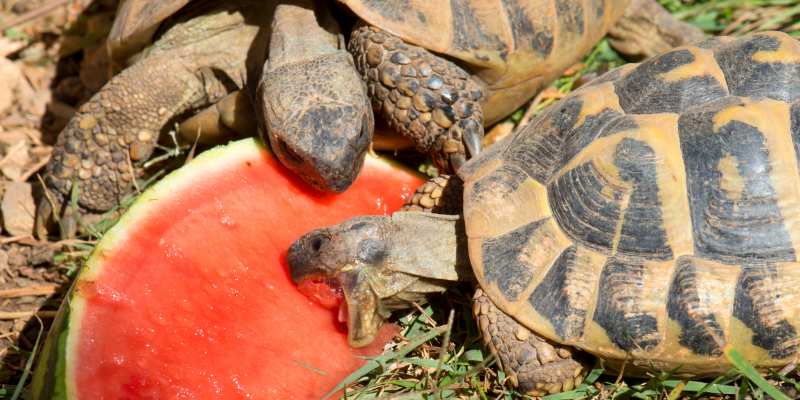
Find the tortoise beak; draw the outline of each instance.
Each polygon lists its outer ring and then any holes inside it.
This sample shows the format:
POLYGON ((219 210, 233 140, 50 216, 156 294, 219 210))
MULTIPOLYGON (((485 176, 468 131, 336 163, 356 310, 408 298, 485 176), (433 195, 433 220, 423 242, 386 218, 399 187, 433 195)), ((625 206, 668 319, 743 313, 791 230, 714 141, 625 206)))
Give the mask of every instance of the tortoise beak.
POLYGON ((319 252, 325 243, 331 239, 327 229, 319 229, 306 234, 294 242, 290 247, 287 254, 287 259, 290 275, 293 282, 297 284, 305 279, 317 277, 333 278, 335 271, 328 268, 326 264, 322 262, 319 252))

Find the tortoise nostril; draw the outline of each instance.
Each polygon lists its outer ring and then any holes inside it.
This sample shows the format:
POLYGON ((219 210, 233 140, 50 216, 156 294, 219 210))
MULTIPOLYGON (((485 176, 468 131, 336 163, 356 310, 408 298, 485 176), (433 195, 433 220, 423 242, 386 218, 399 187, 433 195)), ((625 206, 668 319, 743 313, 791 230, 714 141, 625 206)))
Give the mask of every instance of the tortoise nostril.
POLYGON ((319 237, 315 237, 312 241, 311 244, 312 250, 315 252, 319 252, 323 244, 323 239, 319 237))

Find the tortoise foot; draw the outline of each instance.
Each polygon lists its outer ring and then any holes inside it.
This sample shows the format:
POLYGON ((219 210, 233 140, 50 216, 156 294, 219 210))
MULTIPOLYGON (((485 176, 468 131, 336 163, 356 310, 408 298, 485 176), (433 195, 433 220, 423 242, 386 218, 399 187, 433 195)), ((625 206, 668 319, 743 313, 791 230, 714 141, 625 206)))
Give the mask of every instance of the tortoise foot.
POLYGON ((704 40, 704 34, 699 28, 677 19, 668 12, 655 0, 633 0, 626 9, 622 18, 609 30, 610 42, 615 49, 630 59, 645 59, 667 51, 671 48, 690 44, 704 40))
POLYGON ((512 383, 521 391, 533 396, 539 396, 571 390, 583 380, 587 368, 580 362, 573 359, 573 351, 568 347, 556 344, 537 335, 497 308, 489 298, 481 289, 477 289, 474 297, 473 310, 485 344, 496 357, 512 383))
POLYGON ((440 175, 430 179, 417 188, 413 196, 407 200, 402 209, 404 211, 432 212, 437 214, 456 215, 460 214, 462 209, 461 205, 462 201, 463 183, 459 178, 448 175, 440 175))
POLYGON ((481 140, 484 134, 483 125, 483 112, 480 103, 483 93, 481 86, 466 72, 455 64, 437 56, 422 48, 405 43, 401 39, 374 27, 360 26, 353 31, 348 47, 356 62, 356 66, 366 82, 374 110, 381 113, 392 128, 411 139, 420 151, 431 154, 441 172, 455 171, 469 158, 481 152, 481 140))

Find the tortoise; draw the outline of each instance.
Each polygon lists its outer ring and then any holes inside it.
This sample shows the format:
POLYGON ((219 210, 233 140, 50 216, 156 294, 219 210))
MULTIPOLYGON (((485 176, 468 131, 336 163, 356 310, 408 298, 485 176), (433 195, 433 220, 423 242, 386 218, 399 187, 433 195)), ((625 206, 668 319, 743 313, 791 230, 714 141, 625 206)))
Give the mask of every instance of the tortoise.
POLYGON ((475 282, 474 314, 485 342, 518 388, 534 395, 572 389, 587 370, 580 356, 587 353, 602 359, 607 367, 636 377, 652 371, 669 371, 680 378, 722 374, 731 367, 722 350, 731 345, 759 368, 779 367, 796 361, 800 323, 800 250, 800 43, 783 32, 765 32, 737 38, 719 37, 678 48, 638 64, 627 64, 596 79, 567 96, 524 127, 467 162, 449 182, 440 177, 419 189, 407 209, 388 216, 365 216, 307 233, 291 245, 288 256, 291 278, 303 288, 306 282, 323 282, 341 292, 352 346, 367 345, 389 313, 462 281, 475 282))
POLYGON ((675 21, 652 0, 634 0, 626 10, 627 0, 525 0, 498 2, 478 0, 379 2, 364 0, 346 0, 340 5, 364 20, 356 24, 346 53, 340 22, 348 24, 347 18, 333 15, 326 2, 298 1, 228 0, 223 2, 178 0, 128 0, 122 4, 107 43, 114 59, 135 61, 82 106, 59 136, 44 176, 47 195, 42 197, 37 212, 37 234, 42 238, 53 220, 58 218, 68 237, 74 233, 77 214, 109 210, 133 188, 160 135, 189 113, 217 103, 208 113, 181 126, 213 138, 226 124, 252 133, 246 112, 253 96, 262 133, 268 136, 278 159, 317 189, 336 192, 346 189, 358 173, 371 140, 374 123, 367 91, 373 106, 387 117, 391 125, 415 140, 420 151, 431 152, 443 164, 460 165, 469 154, 478 154, 484 126, 511 112, 584 54, 625 11, 630 22, 621 25, 616 34, 626 51, 641 54, 702 33, 675 21), (77 183, 78 212, 62 207, 77 183), (158 40, 137 55, 131 57, 154 37, 158 40))

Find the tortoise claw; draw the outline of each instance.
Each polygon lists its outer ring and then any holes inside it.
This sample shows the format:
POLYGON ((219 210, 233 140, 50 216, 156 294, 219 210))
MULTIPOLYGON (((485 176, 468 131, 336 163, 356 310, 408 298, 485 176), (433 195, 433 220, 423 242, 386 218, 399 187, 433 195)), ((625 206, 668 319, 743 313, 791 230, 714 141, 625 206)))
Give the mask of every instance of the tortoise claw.
POLYGON ((37 237, 42 240, 47 240, 49 229, 54 223, 55 218, 54 217, 56 212, 53 208, 50 200, 44 195, 39 202, 36 209, 34 232, 37 237))
POLYGON ((35 220, 34 232, 38 238, 43 240, 47 238, 49 232, 54 231, 57 225, 61 239, 69 239, 73 238, 77 235, 80 216, 80 211, 66 200, 62 194, 55 191, 49 191, 47 195, 43 195, 37 206, 35 220))
POLYGON ((463 122, 465 126, 463 130, 463 142, 467 151, 467 155, 471 158, 477 156, 483 148, 481 144, 484 134, 483 129, 474 127, 473 125, 478 125, 472 120, 464 120, 463 122))
POLYGON ((80 213, 75 207, 70 204, 66 204, 59 222, 60 235, 62 240, 67 239, 75 238, 78 232, 80 213))

